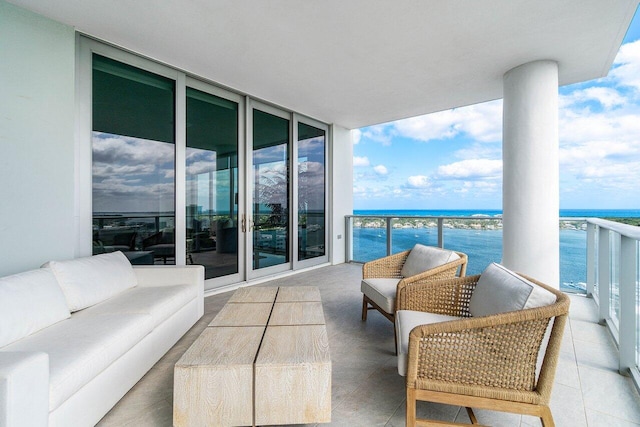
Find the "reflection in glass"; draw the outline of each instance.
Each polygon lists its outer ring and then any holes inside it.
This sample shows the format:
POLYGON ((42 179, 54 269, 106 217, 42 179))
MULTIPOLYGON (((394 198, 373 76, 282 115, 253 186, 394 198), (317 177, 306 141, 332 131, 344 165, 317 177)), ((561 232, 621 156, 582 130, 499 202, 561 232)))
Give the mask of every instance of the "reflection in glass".
POLYGON ((325 255, 325 131, 299 122, 298 127, 298 260, 304 260, 325 255))
POLYGON ((289 262, 289 174, 288 161, 289 121, 279 117, 257 110, 253 110, 253 174, 254 178, 253 199, 253 268, 258 269, 289 262))
POLYGON ((92 157, 93 215, 93 254, 122 250, 133 264, 150 263, 175 263, 175 194, 174 81, 94 54, 93 59, 93 86, 92 91, 93 107, 92 157))
POLYGON ((186 195, 186 213, 187 263, 205 265, 205 278, 214 278, 238 272, 238 202, 237 198, 238 186, 237 182, 238 160, 238 104, 191 88, 187 88, 187 102, 186 195))

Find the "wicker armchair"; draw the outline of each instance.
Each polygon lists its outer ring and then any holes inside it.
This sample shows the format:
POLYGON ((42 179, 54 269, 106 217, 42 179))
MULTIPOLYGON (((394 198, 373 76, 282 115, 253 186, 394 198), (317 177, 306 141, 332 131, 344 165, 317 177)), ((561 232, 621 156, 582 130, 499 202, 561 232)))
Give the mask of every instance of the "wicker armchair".
MULTIPOLYGON (((440 319, 433 323, 409 328, 406 374, 407 403, 406 407, 407 427, 427 420, 416 420, 416 400, 427 401, 466 407, 472 423, 478 423, 471 407, 536 416, 540 418, 544 427, 555 426, 549 407, 549 403, 564 327, 568 316, 569 300, 565 294, 525 276, 519 275, 555 295, 555 302, 544 306, 479 317, 470 317, 470 300, 481 275, 467 277, 434 282, 420 281, 409 286, 402 284, 398 286, 397 309, 427 312, 440 319), (539 354, 544 356, 538 372, 537 365, 539 354), (552 323, 547 342, 544 334, 552 323)), ((458 425, 462 424, 438 422, 437 425, 458 425)), ((398 322, 405 314, 413 312, 400 312, 398 322)))
POLYGON ((468 256, 461 252, 451 251, 458 255, 459 259, 438 266, 409 277, 403 277, 402 270, 412 250, 409 250, 368 262, 363 265, 363 284, 362 289, 363 295, 362 320, 366 322, 368 309, 376 309, 393 323, 396 303, 396 290, 399 285, 407 286, 419 281, 426 281, 465 276, 468 256), (390 291, 379 287, 374 290, 364 284, 370 279, 393 279, 389 281, 390 291), (384 304, 379 298, 384 297, 384 304))
MULTIPOLYGON (((459 252, 443 250, 438 248, 416 244, 413 249, 365 263, 363 267, 363 279, 361 285, 361 290, 363 294, 362 315, 362 321, 366 321, 368 309, 376 309, 385 317, 393 323, 395 322, 396 300, 396 293, 399 283, 408 286, 415 282, 457 277, 464 277, 468 259, 466 254, 459 252)), ((396 353, 397 355, 397 335, 394 327, 394 334, 396 353)))

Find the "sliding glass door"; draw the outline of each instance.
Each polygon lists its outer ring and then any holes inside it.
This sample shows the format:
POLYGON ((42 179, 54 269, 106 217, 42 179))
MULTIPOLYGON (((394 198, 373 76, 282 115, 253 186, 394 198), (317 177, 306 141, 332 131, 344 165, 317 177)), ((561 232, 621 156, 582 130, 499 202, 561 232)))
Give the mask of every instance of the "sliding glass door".
POLYGON ((205 278, 209 279, 232 275, 239 273, 239 226, 238 155, 239 133, 239 100, 232 100, 213 94, 214 89, 197 82, 190 82, 203 90, 186 87, 186 247, 188 264, 199 264, 205 266, 205 278))
POLYGON ((271 272, 290 268, 290 171, 289 163, 290 139, 290 121, 285 114, 265 106, 260 109, 254 108, 252 112, 252 167, 253 183, 252 194, 253 198, 252 231, 252 262, 253 270, 267 269, 271 272))

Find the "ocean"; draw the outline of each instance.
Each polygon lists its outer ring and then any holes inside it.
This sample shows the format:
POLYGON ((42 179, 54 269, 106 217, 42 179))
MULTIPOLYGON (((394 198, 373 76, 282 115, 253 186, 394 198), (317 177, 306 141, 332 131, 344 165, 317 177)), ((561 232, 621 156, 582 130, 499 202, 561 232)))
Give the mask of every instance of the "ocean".
MULTIPOLYGON (((467 275, 480 274, 489 263, 502 261, 502 229, 443 228, 444 247, 465 252, 469 257, 467 275)), ((586 292, 586 233, 577 222, 576 227, 560 228, 560 288, 567 291, 586 292)), ((386 229, 378 227, 353 227, 353 260, 366 262, 386 255, 386 229)), ((423 216, 480 217, 499 218, 503 212, 499 210, 355 210, 353 215, 390 216, 423 216)), ((395 253, 409 249, 416 243, 431 245, 437 245, 437 227, 424 227, 406 228, 394 228, 392 235, 392 252, 395 253)), ((614 217, 619 218, 640 217, 640 210, 560 210, 560 218, 614 217)))

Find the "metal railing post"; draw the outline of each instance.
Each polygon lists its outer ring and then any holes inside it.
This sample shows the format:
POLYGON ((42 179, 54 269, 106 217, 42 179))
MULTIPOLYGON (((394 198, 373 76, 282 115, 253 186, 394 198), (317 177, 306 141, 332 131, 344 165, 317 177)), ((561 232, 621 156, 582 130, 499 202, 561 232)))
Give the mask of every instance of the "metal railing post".
POLYGON ((353 261, 353 217, 345 216, 345 249, 346 261, 347 263, 353 261))
POLYGON ((621 236, 620 271, 619 296, 620 300, 619 337, 619 372, 624 375, 628 375, 631 369, 635 366, 637 334, 636 323, 636 301, 637 299, 636 290, 638 262, 638 246, 636 240, 625 236, 621 236))
POLYGON ((599 322, 604 325, 609 316, 610 302, 610 231, 607 229, 602 227, 598 227, 598 290, 599 322))
POLYGON ((587 273, 586 292, 588 297, 593 297, 596 280, 596 235, 597 227, 593 224, 587 222, 587 239, 586 258, 587 273))
POLYGON ((438 218, 437 222, 438 228, 438 247, 443 248, 444 248, 444 244, 443 229, 444 218, 438 218))
POLYGON ((387 217, 386 220, 386 250, 387 256, 391 255, 392 253, 392 226, 393 218, 387 217))

